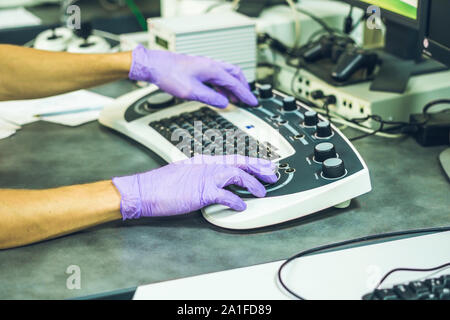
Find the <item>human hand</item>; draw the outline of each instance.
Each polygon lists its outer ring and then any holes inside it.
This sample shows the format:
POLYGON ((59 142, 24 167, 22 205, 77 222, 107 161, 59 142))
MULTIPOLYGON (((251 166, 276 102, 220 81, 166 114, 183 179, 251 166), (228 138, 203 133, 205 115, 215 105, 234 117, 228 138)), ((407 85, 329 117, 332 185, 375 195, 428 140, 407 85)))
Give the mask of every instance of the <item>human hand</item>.
POLYGON ((257 197, 263 197, 267 194, 264 186, 254 176, 267 183, 273 183, 277 181, 275 170, 276 166, 268 160, 244 157, 237 155, 228 156, 197 156, 191 159, 176 162, 154 170, 130 176, 116 177, 111 179, 121 195, 121 212, 124 219, 136 219, 142 217, 177 215, 194 211, 211 204, 221 204, 229 207, 234 210, 241 211, 246 209, 246 203, 233 193, 222 188, 233 184, 246 189, 257 197))
POLYGON ((220 108, 225 108, 229 103, 228 98, 234 102, 241 101, 246 104, 252 106, 256 106, 258 102, 256 98, 251 92, 246 79, 239 67, 228 63, 216 61, 206 57, 192 56, 159 50, 149 50, 140 45, 132 51, 132 62, 128 77, 133 80, 139 80, 151 82, 156 85, 162 90, 179 98, 189 100, 196 100, 220 108), (207 86, 207 84, 216 87, 217 91, 207 86))

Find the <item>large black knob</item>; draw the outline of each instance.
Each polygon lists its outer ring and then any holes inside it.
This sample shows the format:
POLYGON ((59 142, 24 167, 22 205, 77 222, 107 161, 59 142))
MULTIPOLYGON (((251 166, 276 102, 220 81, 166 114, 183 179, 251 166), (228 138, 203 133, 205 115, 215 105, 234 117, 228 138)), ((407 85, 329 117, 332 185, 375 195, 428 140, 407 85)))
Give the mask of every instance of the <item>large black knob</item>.
POLYGON ((316 125, 318 121, 318 117, 317 112, 313 111, 306 111, 304 114, 304 125, 307 126, 314 126, 316 125))
POLYGON ((330 158, 325 160, 322 164, 322 173, 325 178, 334 179, 341 177, 345 175, 345 166, 343 160, 339 158, 330 158))
POLYGON ((272 89, 271 85, 269 84, 264 84, 259 87, 259 94, 260 98, 265 99, 271 98, 273 96, 272 89))
POLYGON ((150 111, 153 109, 159 109, 171 106, 171 105, 175 104, 175 97, 167 93, 160 91, 156 91, 155 93, 151 94, 147 100, 145 101, 144 108, 146 111, 150 111))
POLYGON ((336 158, 336 153, 335 148, 333 144, 328 142, 322 142, 324 143, 317 144, 314 149, 314 159, 318 162, 322 162, 330 158, 336 158))
POLYGON ((283 110, 286 111, 295 111, 297 108, 296 102, 295 98, 291 96, 288 96, 283 99, 283 110))
POLYGON ((331 136, 332 135, 332 131, 330 123, 327 121, 322 121, 318 123, 317 124, 316 136, 320 138, 326 138, 331 136))

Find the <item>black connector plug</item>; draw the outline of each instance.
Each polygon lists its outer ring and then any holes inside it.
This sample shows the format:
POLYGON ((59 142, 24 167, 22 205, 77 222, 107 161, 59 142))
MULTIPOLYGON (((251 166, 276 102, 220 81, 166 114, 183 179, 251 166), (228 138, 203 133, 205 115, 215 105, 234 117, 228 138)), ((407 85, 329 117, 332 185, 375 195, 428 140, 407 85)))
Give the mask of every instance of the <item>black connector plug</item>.
POLYGON ((411 114, 410 119, 411 125, 416 127, 412 135, 420 145, 427 146, 450 145, 450 112, 439 112, 437 113, 431 113, 411 114))
POLYGON ((315 90, 311 92, 311 98, 316 99, 321 99, 325 97, 325 96, 322 90, 315 90))
POLYGON ((337 100, 335 95, 328 95, 327 97, 326 95, 326 99, 325 101, 328 105, 332 105, 336 104, 337 100))

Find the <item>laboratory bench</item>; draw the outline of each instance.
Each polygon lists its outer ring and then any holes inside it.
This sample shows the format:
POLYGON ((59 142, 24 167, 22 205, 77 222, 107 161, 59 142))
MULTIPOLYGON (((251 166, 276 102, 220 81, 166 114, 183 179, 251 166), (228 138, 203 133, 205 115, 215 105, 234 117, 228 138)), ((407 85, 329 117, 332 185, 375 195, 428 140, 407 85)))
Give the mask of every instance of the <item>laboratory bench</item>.
MULTIPOLYGON (((294 221, 254 231, 229 231, 211 225, 197 212, 180 216, 113 222, 47 241, 12 249, 0 250, 0 299, 62 299, 79 297, 134 287, 140 285, 252 265, 284 259, 302 250, 320 245, 377 233, 419 228, 450 225, 450 185, 438 162, 438 155, 445 147, 422 148, 412 138, 388 139, 373 136, 353 142, 369 167, 374 190, 353 200, 351 206, 345 209, 331 208, 294 221), (79 266, 81 271, 81 289, 67 289, 66 282, 70 275, 65 271, 72 265, 79 266)), ((86 183, 149 170, 166 164, 161 158, 132 140, 93 122, 74 128, 43 122, 36 122, 24 126, 15 135, 0 141, 0 188, 20 188, 39 189, 86 183)), ((92 89, 113 98, 135 88, 131 82, 124 80, 92 89)), ((350 136, 360 134, 347 128, 345 132, 350 136)))

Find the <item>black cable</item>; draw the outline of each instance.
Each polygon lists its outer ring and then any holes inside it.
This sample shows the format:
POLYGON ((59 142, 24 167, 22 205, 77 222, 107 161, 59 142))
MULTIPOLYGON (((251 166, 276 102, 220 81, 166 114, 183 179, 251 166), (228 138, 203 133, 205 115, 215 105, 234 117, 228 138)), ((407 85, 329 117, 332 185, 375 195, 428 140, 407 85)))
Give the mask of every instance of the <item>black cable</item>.
POLYGON ((375 290, 377 290, 386 279, 392 274, 396 272, 402 271, 417 272, 427 272, 434 271, 450 266, 450 262, 449 262, 439 266, 430 268, 396 268, 391 270, 384 275, 373 290, 369 300, 373 300, 375 294, 375 290))
POLYGON ((429 121, 430 117, 429 110, 430 109, 435 106, 441 104, 450 104, 450 99, 437 99, 439 100, 435 100, 428 103, 423 107, 422 112, 424 116, 424 122, 420 123, 420 125, 424 125, 425 124, 429 121))
MULTIPOLYGON (((384 125, 394 125, 398 126, 395 129, 402 131, 409 132, 413 132, 417 131, 417 127, 425 124, 429 121, 430 117, 429 110, 433 107, 440 104, 450 104, 450 99, 439 99, 430 102, 426 104, 422 110, 424 117, 424 121, 420 122, 421 123, 409 122, 395 121, 383 120, 380 116, 376 115, 370 115, 366 117, 362 118, 346 119, 345 120, 358 124, 367 120, 371 119, 379 123, 380 123, 380 127, 372 132, 348 139, 352 141, 358 140, 370 136, 374 135, 379 132, 383 132, 384 125)), ((440 112, 446 112, 444 110, 440 112)), ((393 130, 392 128, 387 130, 393 130)))
POLYGON ((352 16, 353 12, 353 5, 351 5, 350 8, 350 10, 347 16, 344 21, 344 33, 346 34, 350 34, 353 29, 353 20, 352 16))
POLYGON ((367 16, 366 12, 365 14, 364 12, 363 14, 359 20, 358 19, 357 23, 353 25, 350 31, 351 34, 360 24, 362 22, 365 20, 366 20, 367 16))
POLYGON ((450 227, 437 227, 435 228, 427 228, 410 230, 393 232, 371 235, 358 238, 330 244, 325 245, 303 251, 289 258, 279 267, 277 275, 278 276, 278 280, 283 288, 292 295, 297 298, 303 300, 307 300, 301 296, 290 289, 284 282, 281 275, 283 269, 291 262, 303 256, 322 251, 335 248, 362 242, 382 239, 422 233, 434 233, 441 232, 450 231, 450 227))
POLYGON ((278 52, 284 56, 292 56, 293 48, 289 47, 279 40, 273 37, 267 33, 260 33, 262 34, 258 34, 257 40, 258 44, 266 44, 273 50, 278 52))
MULTIPOLYGON (((376 115, 371 115, 365 118, 361 118, 361 120, 364 119, 364 121, 369 119, 373 119, 374 120, 380 124, 378 128, 369 133, 368 133, 358 136, 348 139, 351 141, 353 141, 368 137, 374 135, 379 132, 382 132, 384 127, 385 122, 382 120, 380 116, 376 115)), ((350 121, 357 124, 359 123, 353 119, 350 121)))
POLYGON ((424 114, 428 113, 429 109, 436 105, 443 104, 450 104, 450 99, 438 99, 440 100, 435 100, 430 102, 425 105, 422 111, 424 114))

